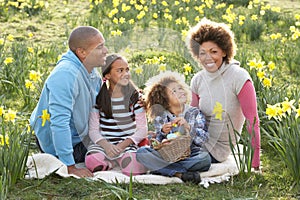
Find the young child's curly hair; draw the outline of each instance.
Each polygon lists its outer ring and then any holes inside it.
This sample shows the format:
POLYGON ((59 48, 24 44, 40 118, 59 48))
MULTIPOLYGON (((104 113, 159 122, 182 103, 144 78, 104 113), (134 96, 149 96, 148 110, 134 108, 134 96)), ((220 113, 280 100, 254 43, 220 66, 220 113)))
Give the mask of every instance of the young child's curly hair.
POLYGON ((169 100, 167 94, 167 89, 169 84, 174 82, 180 84, 186 92, 188 101, 190 101, 191 93, 188 85, 186 84, 183 76, 176 72, 167 71, 165 72, 160 74, 149 79, 146 84, 146 88, 144 89, 145 93, 145 106, 149 120, 151 121, 157 116, 161 115, 165 110, 169 110, 170 106, 169 105, 169 100))

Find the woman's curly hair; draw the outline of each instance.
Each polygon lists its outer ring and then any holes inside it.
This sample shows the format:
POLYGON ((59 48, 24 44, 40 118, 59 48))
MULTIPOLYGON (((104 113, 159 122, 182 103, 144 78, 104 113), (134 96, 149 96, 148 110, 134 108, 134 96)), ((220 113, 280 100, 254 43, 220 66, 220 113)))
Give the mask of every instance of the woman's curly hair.
POLYGON ((149 118, 151 122, 155 117, 161 115, 165 110, 169 110, 170 106, 169 104, 169 100, 167 94, 168 85, 171 83, 177 83, 181 85, 186 92, 189 101, 191 95, 190 93, 189 86, 184 82, 184 78, 178 73, 168 71, 155 76, 148 80, 146 84, 146 88, 144 89, 145 93, 145 106, 147 113, 148 118, 149 118))
POLYGON ((199 50, 200 46, 202 43, 210 41, 215 43, 216 44, 225 52, 226 56, 224 57, 224 61, 228 64, 233 58, 235 56, 236 50, 236 45, 234 39, 234 34, 226 24, 214 22, 204 18, 196 25, 190 29, 187 39, 186 44, 195 60, 198 61, 199 59, 199 50))

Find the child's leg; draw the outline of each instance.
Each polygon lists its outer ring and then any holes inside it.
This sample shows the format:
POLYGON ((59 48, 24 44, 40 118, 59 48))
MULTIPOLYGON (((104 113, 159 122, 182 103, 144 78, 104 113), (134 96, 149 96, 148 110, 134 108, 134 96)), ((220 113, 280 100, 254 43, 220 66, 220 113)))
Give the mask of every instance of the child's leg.
POLYGON ((179 163, 185 168, 189 171, 195 171, 199 172, 208 171, 211 165, 211 158, 208 152, 203 151, 199 151, 197 152, 192 152, 191 156, 183 160, 178 162, 179 163))
POLYGON ((157 151, 149 147, 142 147, 137 150, 137 160, 150 170, 152 174, 158 174, 171 177, 175 175, 177 173, 183 173, 187 171, 184 167, 177 163, 170 163, 164 160, 163 159, 157 151))
POLYGON ((132 173, 133 176, 136 175, 144 174, 147 171, 145 167, 136 160, 136 153, 134 152, 127 152, 120 158, 116 160, 121 168, 122 173, 128 176, 132 173))
POLYGON ((108 170, 112 168, 112 163, 106 159, 105 155, 104 154, 99 152, 100 153, 95 153, 87 155, 85 159, 85 164, 88 169, 92 172, 100 171, 104 171, 108 170))

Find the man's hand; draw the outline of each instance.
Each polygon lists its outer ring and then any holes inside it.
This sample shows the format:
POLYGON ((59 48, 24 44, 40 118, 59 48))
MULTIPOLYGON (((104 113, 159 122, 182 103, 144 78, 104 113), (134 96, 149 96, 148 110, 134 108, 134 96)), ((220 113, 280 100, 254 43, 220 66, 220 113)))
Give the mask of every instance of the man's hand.
POLYGON ((92 173, 86 168, 76 168, 76 166, 74 165, 70 165, 72 166, 67 166, 68 172, 68 174, 73 174, 81 178, 88 177, 92 177, 94 176, 93 173, 92 173))

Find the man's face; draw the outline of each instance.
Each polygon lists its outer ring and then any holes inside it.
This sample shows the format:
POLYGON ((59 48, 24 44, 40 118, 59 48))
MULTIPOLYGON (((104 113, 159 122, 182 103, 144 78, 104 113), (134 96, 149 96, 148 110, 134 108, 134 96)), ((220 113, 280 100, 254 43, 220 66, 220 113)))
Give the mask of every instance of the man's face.
POLYGON ((87 49, 86 50, 86 57, 83 62, 83 63, 86 67, 90 69, 95 67, 99 67, 105 64, 106 56, 106 55, 108 52, 108 50, 106 46, 105 45, 105 41, 102 35, 100 34, 99 34, 93 38, 92 41, 92 45, 87 49))

